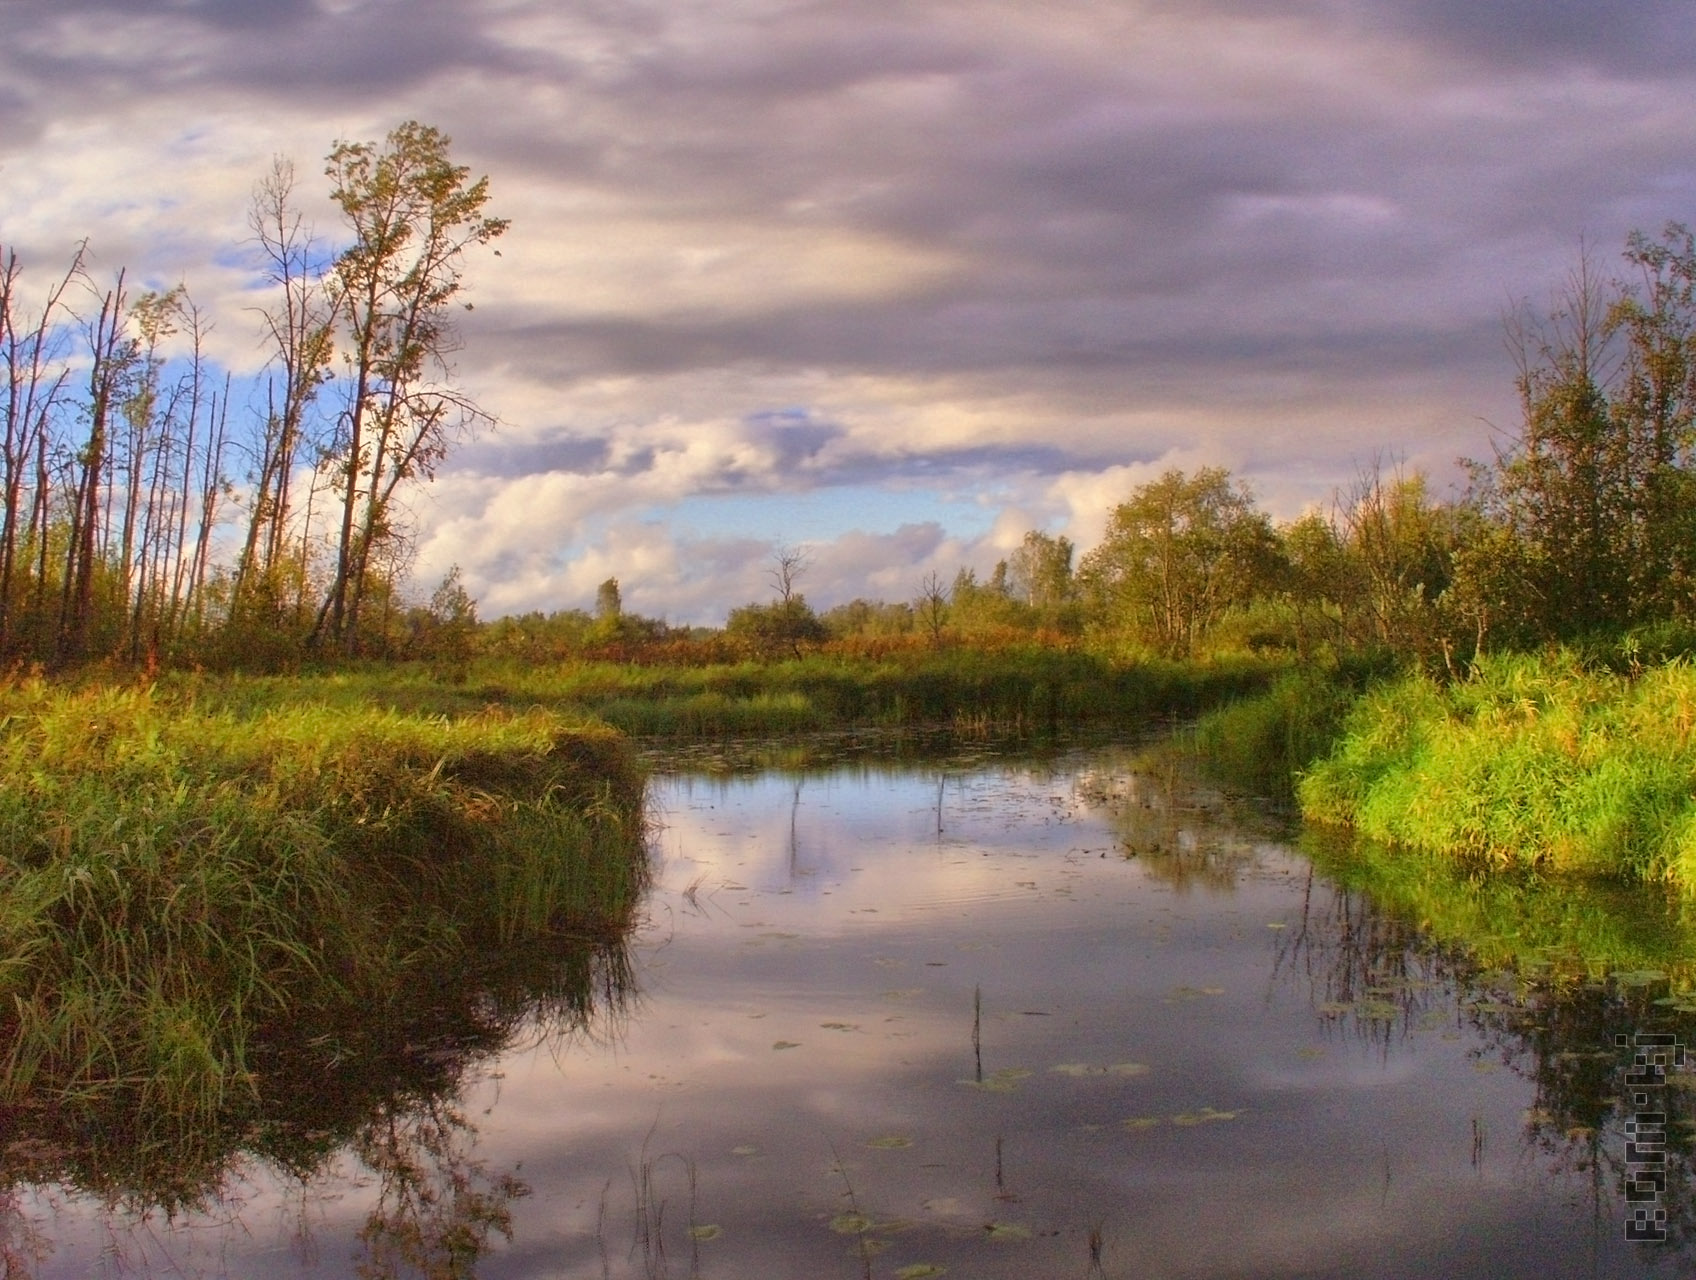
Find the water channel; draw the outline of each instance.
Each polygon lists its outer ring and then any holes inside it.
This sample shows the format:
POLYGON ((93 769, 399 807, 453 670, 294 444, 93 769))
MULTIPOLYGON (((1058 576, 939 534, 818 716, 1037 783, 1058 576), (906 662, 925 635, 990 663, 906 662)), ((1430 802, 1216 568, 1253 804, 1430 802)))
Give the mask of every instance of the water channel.
POLYGON ((18 1185, 0 1208, 9 1275, 645 1277, 1445 1277, 1671 1277, 1691 1270, 1690 1077, 1675 1059, 1694 1017, 1663 972, 1601 975, 1580 956, 1510 967, 1317 869, 1286 823, 1245 808, 1121 745, 1021 756, 985 754, 717 773, 663 765, 653 781, 655 884, 637 935, 584 970, 590 998, 517 1016, 500 1042, 433 1051, 437 1075, 401 1085, 374 1103, 357 1140, 296 1161, 239 1155, 194 1202, 168 1213, 119 1188, 18 1185))

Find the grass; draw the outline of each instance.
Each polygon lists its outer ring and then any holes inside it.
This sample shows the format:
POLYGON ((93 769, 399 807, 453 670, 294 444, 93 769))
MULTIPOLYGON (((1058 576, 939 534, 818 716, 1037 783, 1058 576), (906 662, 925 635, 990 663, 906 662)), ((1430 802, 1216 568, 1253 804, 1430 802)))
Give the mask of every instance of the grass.
POLYGON ((1307 667, 1283 673, 1263 692, 1238 699, 1202 714, 1187 741, 1209 773, 1258 795, 1281 802, 1294 801, 1296 776, 1314 761, 1329 752, 1337 740, 1345 715, 1371 672, 1307 667))
POLYGON ((1349 826, 1375 839, 1460 859, 1471 866, 1614 875, 1696 889, 1696 669, 1677 661, 1625 674, 1591 668, 1568 652, 1535 657, 1509 656, 1481 660, 1467 680, 1444 683, 1419 675, 1372 688, 1349 710, 1337 748, 1308 771, 1297 788, 1304 816, 1321 823, 1349 826))
POLYGON ((265 708, 278 698, 342 707, 380 705, 412 713, 462 715, 490 706, 541 706, 569 715, 592 716, 628 734, 675 739, 709 738, 861 728, 947 728, 967 733, 1034 736, 1190 714, 1262 687, 1281 664, 1247 655, 1193 663, 1120 659, 1079 649, 1033 645, 995 649, 898 650, 881 654, 817 654, 766 662, 724 662, 695 666, 596 662, 527 665, 503 660, 480 660, 444 682, 426 666, 373 666, 291 677, 245 678, 175 675, 172 684, 209 703, 240 709, 265 708))
POLYGON ((48 1102, 63 1111, 106 1114, 117 1103, 137 1113, 215 1128, 224 1110, 265 1090, 263 1042, 280 1028, 382 1014, 406 987, 480 962, 487 953, 543 935, 612 936, 629 920, 643 883, 640 774, 617 734, 546 711, 491 709, 457 719, 309 700, 237 707, 140 687, 61 688, 27 680, 0 691, 0 1083, 0 1109, 48 1102))

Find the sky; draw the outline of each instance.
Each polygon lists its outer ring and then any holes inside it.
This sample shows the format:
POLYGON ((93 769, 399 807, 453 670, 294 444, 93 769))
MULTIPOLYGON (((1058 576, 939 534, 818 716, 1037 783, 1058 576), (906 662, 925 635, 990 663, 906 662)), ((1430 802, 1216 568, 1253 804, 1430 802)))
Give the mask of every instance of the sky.
POLYGON ((483 616, 592 607, 597 583, 616 575, 627 609, 679 623, 721 623, 730 606, 767 597, 774 549, 802 549, 806 598, 821 609, 857 597, 911 600, 927 572, 986 571, 1033 527, 1093 547, 1114 504, 1170 468, 1228 467, 1279 520, 1322 507, 1377 462, 1427 470, 1440 492, 1517 425, 1503 315, 1519 303, 1544 308, 1585 247, 1613 274, 1628 233, 1696 219, 1696 0, 453 0, 4 0, 0 5, 0 239, 44 282, 86 236, 96 270, 156 288, 182 281, 215 324, 209 352, 240 376, 263 364, 248 200, 276 155, 296 162, 300 205, 325 242, 340 233, 321 163, 336 140, 377 140, 408 118, 440 128, 512 228, 469 262, 455 375, 500 424, 461 447, 407 502, 423 593, 456 563, 483 616))

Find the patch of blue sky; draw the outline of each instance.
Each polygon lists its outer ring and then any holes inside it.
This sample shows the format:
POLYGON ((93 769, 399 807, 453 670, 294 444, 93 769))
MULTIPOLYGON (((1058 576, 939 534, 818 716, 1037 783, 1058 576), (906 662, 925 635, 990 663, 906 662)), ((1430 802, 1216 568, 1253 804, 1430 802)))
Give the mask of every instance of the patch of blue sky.
POLYGON ((918 487, 887 488, 857 484, 802 493, 697 495, 667 506, 648 508, 642 518, 662 520, 681 536, 704 538, 756 538, 797 545, 830 542, 848 533, 889 533, 905 525, 935 522, 951 536, 968 540, 989 533, 999 509, 979 501, 976 495, 945 493, 918 487))

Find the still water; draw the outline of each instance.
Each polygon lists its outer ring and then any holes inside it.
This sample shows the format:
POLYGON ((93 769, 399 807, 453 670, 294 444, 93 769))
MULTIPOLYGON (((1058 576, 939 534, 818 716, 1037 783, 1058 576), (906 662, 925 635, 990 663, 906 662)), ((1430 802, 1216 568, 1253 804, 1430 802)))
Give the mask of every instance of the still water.
POLYGON ((638 933, 598 977, 603 992, 587 1022, 532 1016, 504 1050, 455 1057, 447 1087, 391 1098, 355 1146, 288 1174, 258 1156, 239 1160, 198 1211, 172 1214, 52 1185, 16 1189, 0 1229, 19 1276, 469 1274, 491 1277, 1492 1277, 1672 1276, 1687 1273, 1689 1094, 1682 1073, 1627 1075, 1649 1033, 1683 1034, 1654 974, 1612 981, 1499 971, 1318 874, 1281 828, 1143 762, 1131 748, 1098 748, 1034 759, 981 757, 722 775, 661 770, 652 784, 656 881, 638 933), (1667 1243, 1627 1241, 1633 1211, 1667 1243))

